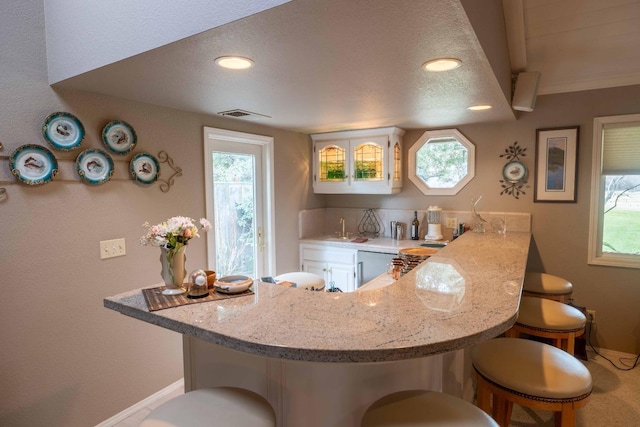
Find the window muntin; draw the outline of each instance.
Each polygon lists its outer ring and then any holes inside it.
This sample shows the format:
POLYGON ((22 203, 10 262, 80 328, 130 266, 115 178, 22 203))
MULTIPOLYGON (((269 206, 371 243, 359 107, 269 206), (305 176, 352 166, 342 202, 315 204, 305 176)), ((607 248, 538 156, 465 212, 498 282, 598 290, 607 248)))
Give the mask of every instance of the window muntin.
POLYGON ((594 119, 594 138, 592 178, 591 213, 589 244, 589 263, 593 264, 635 268, 640 268, 640 115, 602 117, 594 119))

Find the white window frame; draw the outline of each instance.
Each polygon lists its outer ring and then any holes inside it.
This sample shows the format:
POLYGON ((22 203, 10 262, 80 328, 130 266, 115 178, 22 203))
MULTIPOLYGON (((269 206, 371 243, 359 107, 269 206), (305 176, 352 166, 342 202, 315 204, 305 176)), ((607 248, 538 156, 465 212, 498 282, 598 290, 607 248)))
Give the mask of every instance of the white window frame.
POLYGON ((588 254, 588 264, 597 265, 632 268, 640 268, 640 255, 602 253, 603 218, 604 214, 604 175, 602 175, 602 167, 603 129, 606 124, 632 122, 636 122, 640 121, 640 114, 599 117, 594 118, 593 140, 592 176, 591 195, 589 241, 588 254))
POLYGON ((444 129, 446 130, 425 131, 422 135, 410 148, 408 154, 408 176, 411 182, 425 195, 455 195, 475 177, 475 145, 456 129, 444 129), (448 188, 437 188, 429 187, 421 177, 416 174, 416 168, 417 152, 432 139, 441 139, 444 138, 453 138, 459 143, 467 149, 467 173, 455 186, 448 188))

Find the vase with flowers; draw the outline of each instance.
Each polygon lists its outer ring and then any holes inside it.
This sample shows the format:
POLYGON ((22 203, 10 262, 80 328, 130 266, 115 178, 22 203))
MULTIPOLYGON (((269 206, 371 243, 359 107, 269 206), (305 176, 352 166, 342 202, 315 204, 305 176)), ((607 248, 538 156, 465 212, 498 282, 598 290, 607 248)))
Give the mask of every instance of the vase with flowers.
MULTIPOLYGON (((146 230, 146 234, 140 238, 140 243, 144 246, 156 246, 161 248, 161 252, 160 259, 162 267, 161 274, 166 287, 162 294, 169 295, 174 295, 184 293, 185 291, 182 286, 186 275, 186 255, 185 250, 189 240, 195 237, 199 237, 198 231, 199 231, 194 219, 187 217, 177 216, 168 219, 156 225, 150 225, 147 221, 142 225, 146 230)), ((211 230, 211 223, 202 217, 199 221, 202 230, 207 231, 211 230)))

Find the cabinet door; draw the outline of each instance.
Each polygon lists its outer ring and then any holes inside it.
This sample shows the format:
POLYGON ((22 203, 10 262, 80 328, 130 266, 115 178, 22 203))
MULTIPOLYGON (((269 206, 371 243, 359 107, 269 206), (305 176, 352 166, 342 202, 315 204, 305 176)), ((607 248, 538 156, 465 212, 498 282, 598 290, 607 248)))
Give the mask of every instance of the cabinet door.
POLYGON ((314 145, 314 154, 313 167, 314 172, 313 183, 314 191, 318 192, 345 193, 349 191, 349 182, 350 178, 349 163, 349 140, 336 140, 334 141, 319 142, 314 145))
POLYGON ((330 286, 330 282, 333 281, 335 286, 339 288, 344 292, 352 292, 356 290, 355 281, 355 267, 352 265, 329 263, 327 265, 328 275, 328 281, 325 287, 326 290, 330 286))
POLYGON ((374 136, 376 137, 356 138, 350 140, 349 150, 351 181, 352 191, 359 193, 379 193, 389 187, 390 183, 390 178, 388 162, 389 145, 387 136, 374 136))
MULTIPOLYGON (((303 271, 315 274, 323 278, 327 282, 326 262, 323 262, 307 260, 303 260, 303 271)), ((325 289, 328 284, 329 283, 325 283, 325 289)))

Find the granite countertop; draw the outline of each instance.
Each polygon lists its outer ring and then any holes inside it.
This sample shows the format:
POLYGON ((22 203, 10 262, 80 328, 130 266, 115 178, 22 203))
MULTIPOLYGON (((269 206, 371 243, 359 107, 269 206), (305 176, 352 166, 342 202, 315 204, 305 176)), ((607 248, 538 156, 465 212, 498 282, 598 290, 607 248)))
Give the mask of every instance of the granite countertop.
POLYGON ((531 235, 527 232, 509 232, 504 236, 491 233, 482 234, 466 233, 391 285, 380 288, 350 293, 330 293, 301 290, 255 281, 254 286, 255 295, 196 304, 149 312, 140 288, 104 299, 105 307, 144 321, 236 350, 268 357, 317 362, 376 362, 408 359, 436 354, 462 348, 496 336, 508 329, 515 322, 526 265, 531 235))

